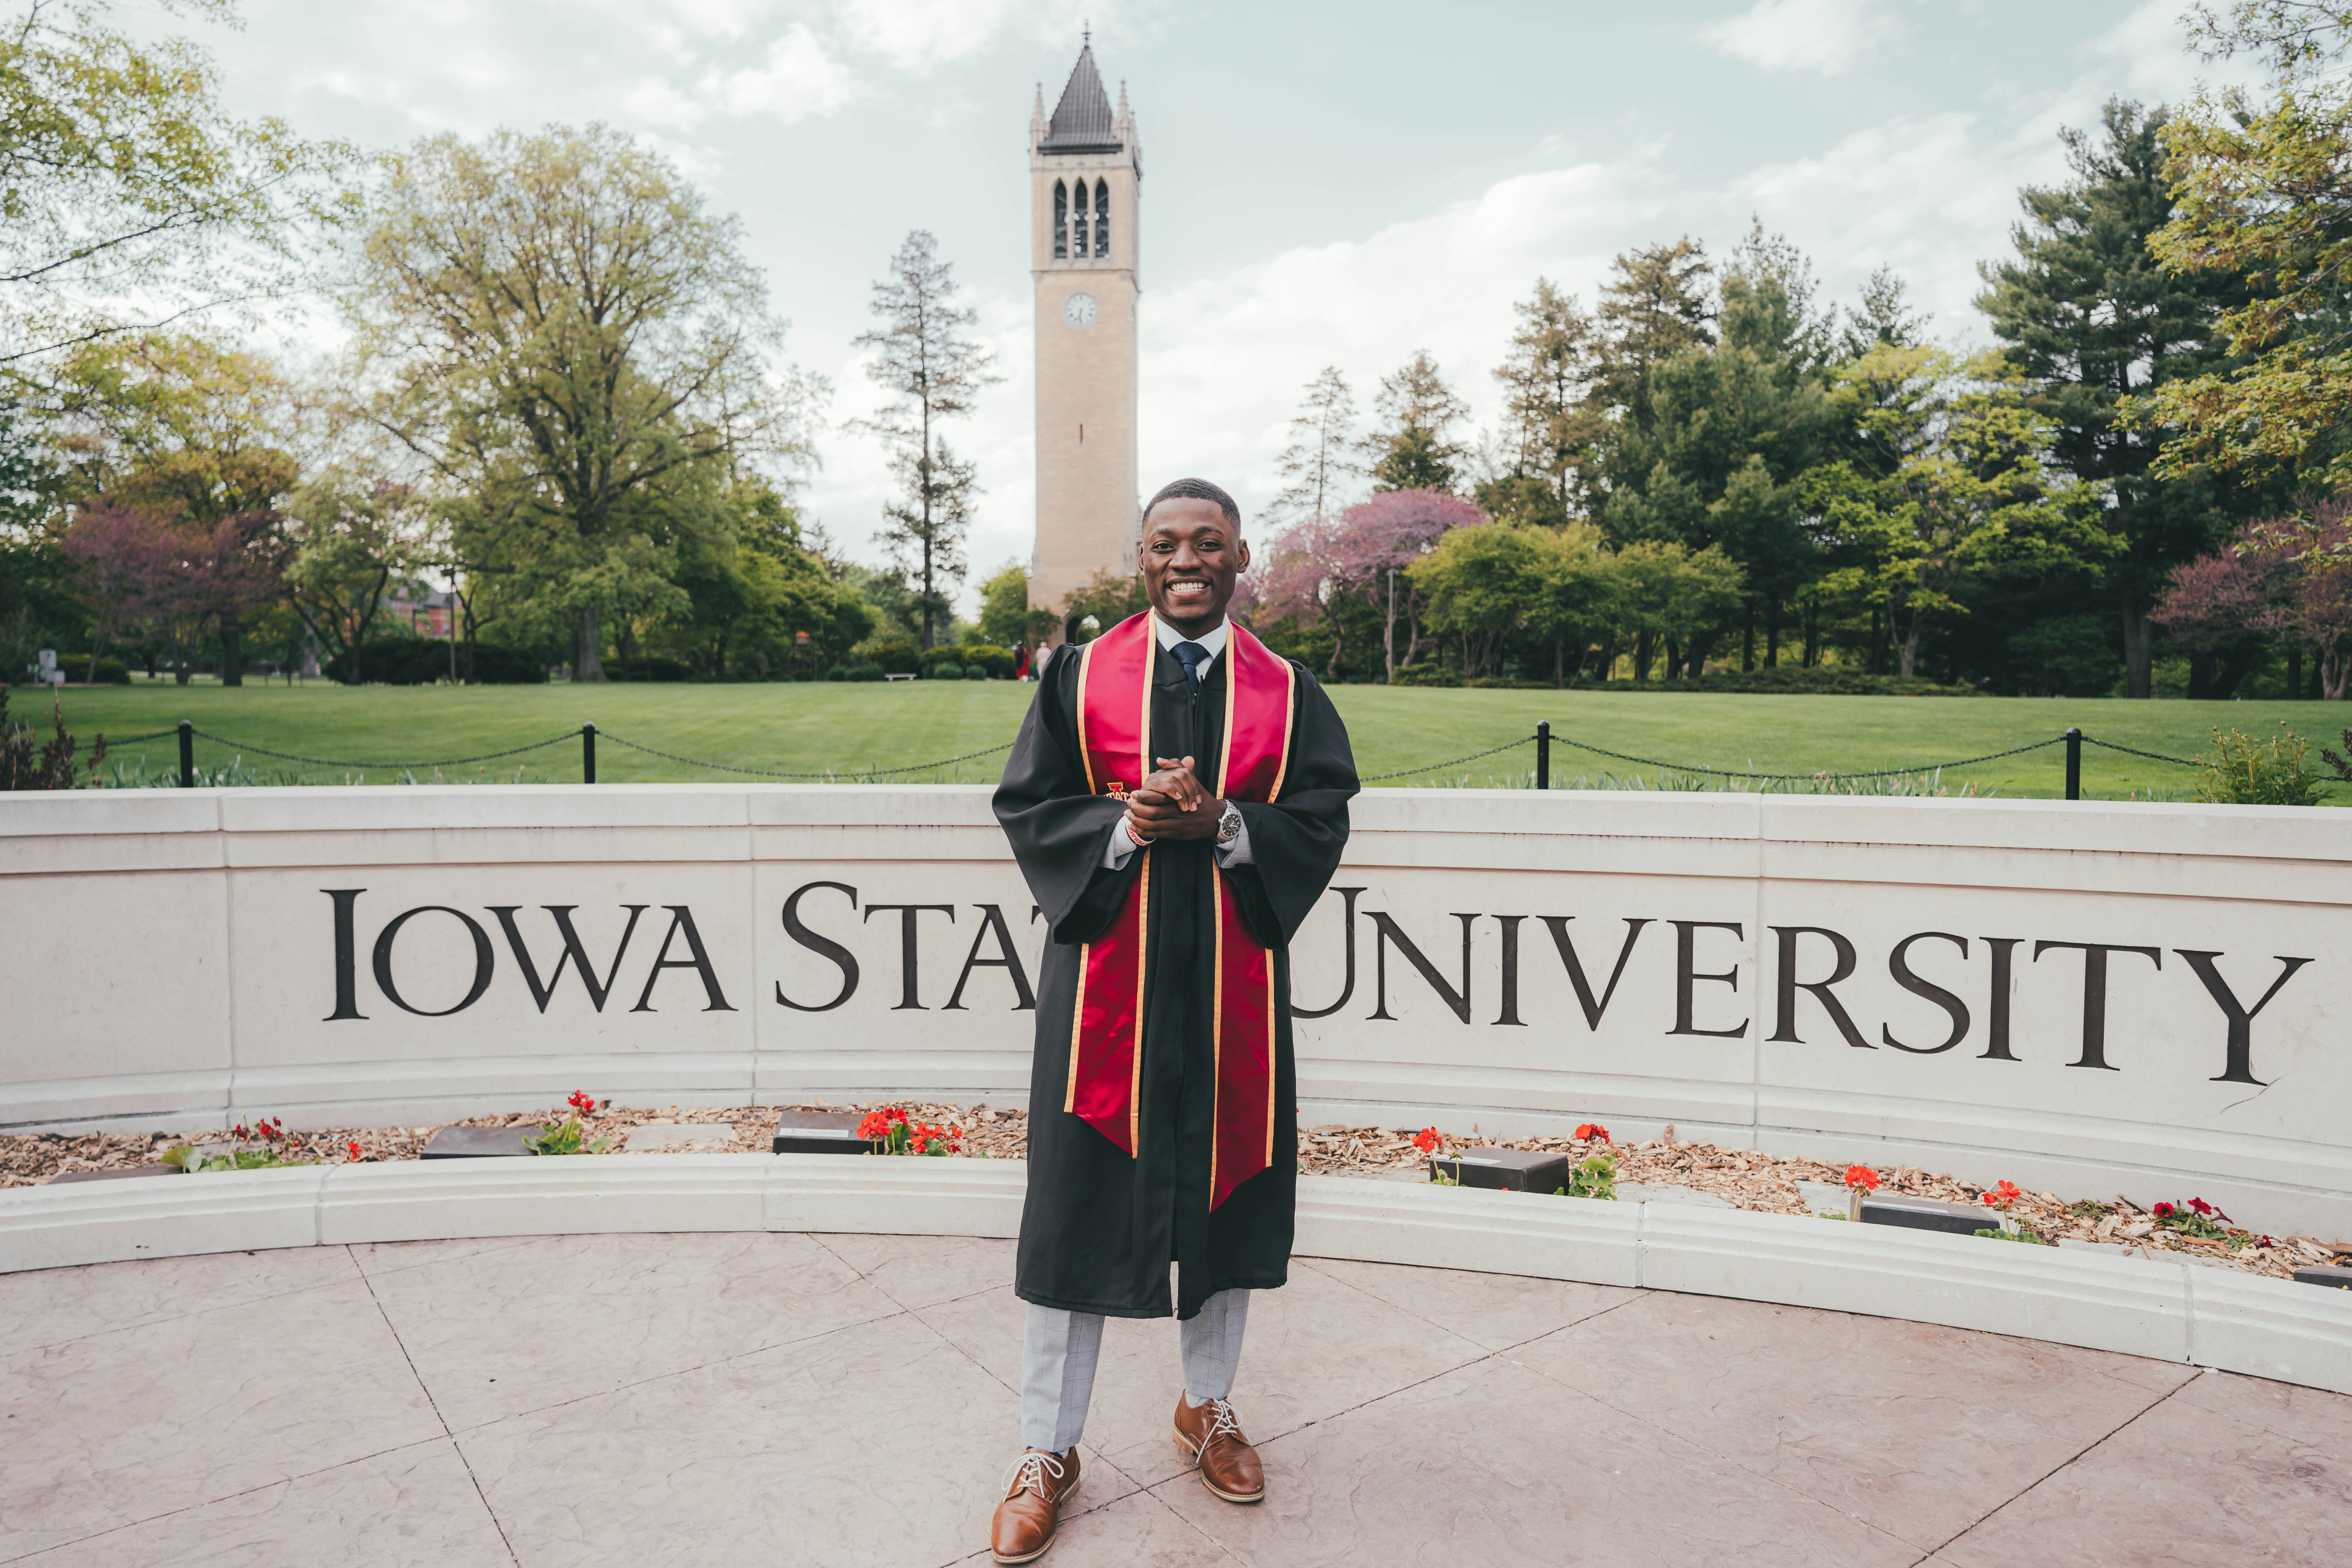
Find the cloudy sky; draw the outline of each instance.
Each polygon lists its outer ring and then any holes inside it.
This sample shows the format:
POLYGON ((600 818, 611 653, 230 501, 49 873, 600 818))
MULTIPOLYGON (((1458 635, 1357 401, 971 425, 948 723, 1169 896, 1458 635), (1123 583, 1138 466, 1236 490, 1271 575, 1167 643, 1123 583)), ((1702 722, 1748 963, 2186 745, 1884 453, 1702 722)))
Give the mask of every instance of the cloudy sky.
POLYGON ((2176 101, 2209 72, 2181 48, 2178 0, 2133 5, 2071 0, 1753 0, 1752 4, 1382 5, 1146 0, 245 0, 243 30, 205 33, 242 110, 281 114, 305 132, 388 146, 428 133, 604 120, 665 151, 742 222, 798 363, 835 387, 806 505, 853 553, 868 558, 886 486, 879 450, 845 426, 875 401, 851 339, 866 325, 867 287, 908 229, 933 230, 976 306, 1005 377, 960 437, 985 487, 970 549, 976 575, 1029 551, 1033 493, 1025 125, 1041 79, 1050 109, 1089 21, 1104 76, 1129 89, 1144 153, 1141 472, 1147 489, 1182 472, 1218 478, 1255 509, 1278 489, 1274 468, 1300 386, 1326 363, 1343 368, 1367 407, 1379 375, 1425 347, 1487 421, 1514 303, 1543 275, 1591 300, 1614 253, 1685 233, 1723 250, 1758 216, 1810 251, 1832 296, 1849 300, 1875 266, 1901 269, 1941 335, 1979 339, 1975 264, 2003 251, 2020 184, 2061 178, 2060 128, 2090 123, 2109 96, 2176 101))

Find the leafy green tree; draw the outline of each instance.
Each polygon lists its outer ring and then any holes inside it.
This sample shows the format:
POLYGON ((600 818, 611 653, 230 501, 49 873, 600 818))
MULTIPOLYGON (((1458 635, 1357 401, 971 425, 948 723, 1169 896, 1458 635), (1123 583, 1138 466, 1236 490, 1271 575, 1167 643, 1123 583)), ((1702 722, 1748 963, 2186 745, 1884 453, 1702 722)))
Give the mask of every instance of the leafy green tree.
POLYGON ((1049 635, 1055 618, 1048 612, 1034 611, 1029 607, 1029 588, 1027 569, 1017 562, 1008 562, 982 584, 978 629, 982 640, 1003 647, 1013 647, 1049 635))
POLYGON ((1590 505, 1586 472, 1593 447, 1607 435, 1607 422, 1591 396, 1601 371, 1598 326, 1571 295, 1562 294, 1549 279, 1538 278, 1531 297, 1514 307, 1519 319, 1507 359, 1493 374, 1506 393, 1501 437, 1504 471, 1478 488, 1478 504, 1494 514, 1555 526, 1585 512, 1590 505))
POLYGON ((1838 358, 1842 363, 1855 360, 1874 346, 1883 343, 1902 347, 1914 346, 1923 341, 1930 317, 1925 313, 1915 313, 1909 303, 1906 281, 1890 266, 1874 268, 1861 291, 1859 309, 1848 306, 1840 336, 1838 358))
POLYGON ((363 413, 474 507, 465 557, 492 574, 532 637, 560 617, 572 633, 574 680, 602 680, 603 618, 614 618, 622 658, 629 622, 680 606, 659 529, 698 510, 709 476, 763 463, 788 470, 809 458, 804 419, 822 384, 772 374, 768 353, 781 336, 734 218, 714 216, 669 162, 607 127, 496 133, 475 145, 444 134, 387 157, 347 302, 357 345, 352 384, 376 389, 363 413))
POLYGON ((285 574, 289 598, 313 647, 338 659, 354 683, 365 679, 363 647, 378 628, 389 589, 438 554, 435 540, 438 521, 431 506, 408 487, 362 479, 342 469, 330 468, 297 490, 289 501, 287 531, 293 553, 285 574))
POLYGON ((51 356, 47 369, 50 447, 65 464, 63 497, 77 503, 97 501, 140 510, 182 538, 182 580, 160 625, 170 626, 180 679, 189 675, 188 657, 207 635, 218 637, 220 679, 230 687, 243 684, 246 622, 276 600, 286 548, 279 510, 298 480, 298 464, 289 448, 302 441, 304 398, 278 365, 263 355, 185 333, 138 332, 96 339, 51 356))
MULTIPOLYGON (((1725 274, 1718 342, 1693 346, 1649 369, 1643 405, 1617 423, 1612 463, 1617 473, 1604 515, 1611 532, 1621 540, 1669 540, 1699 551, 1714 544, 1741 565, 1748 597, 1739 608, 1743 668, 1754 667, 1756 631, 1763 630, 1765 663, 1777 664, 1780 632, 1788 602, 1815 574, 1808 539, 1801 524, 1799 478, 1822 456, 1832 424, 1821 368, 1829 352, 1830 321, 1814 309, 1810 267, 1792 246, 1758 226, 1736 251, 1725 274)), ((1685 668, 1696 676, 1721 627, 1677 642, 1685 668)))
POLYGON ((1629 543, 1607 556, 1606 605, 1614 621, 1612 642, 1629 643, 1633 649, 1633 679, 1647 681, 1653 650, 1662 647, 1667 652, 1667 674, 1679 675, 1677 654, 1719 626, 1740 601, 1746 587, 1740 565, 1713 545, 1696 551, 1675 542, 1651 540, 1629 543))
POLYGON ((890 450, 892 469, 901 487, 901 500, 887 507, 883 536, 898 563, 918 586, 922 647, 936 647, 938 630, 949 618, 944 584, 962 582, 966 570, 962 549, 977 489, 975 466, 955 458, 937 426, 943 420, 970 414, 982 389, 1003 380, 991 370, 993 355, 968 335, 978 312, 957 305, 951 265, 939 258, 934 237, 919 229, 910 234, 892 258, 888 274, 873 286, 872 313, 885 324, 855 339, 858 346, 877 351, 866 366, 868 377, 889 393, 892 402, 881 415, 859 426, 879 435, 890 450))
POLYGON ((1599 391, 1603 405, 1639 424, 1648 419, 1650 379, 1656 367, 1675 356, 1713 343, 1712 266, 1700 244, 1685 237, 1669 244, 1641 248, 1615 258, 1610 279, 1601 288, 1598 311, 1601 345, 1599 391))
POLYGON ((1934 618, 1965 615, 1964 590, 1979 578, 2002 570, 2043 574, 2107 561, 2122 547, 2105 518, 2105 484, 2075 479, 2052 459, 2058 427, 2038 406, 2034 389, 1998 353, 1965 362, 1941 349, 1881 344, 1838 372, 1837 406, 1879 456, 1870 466, 1842 459, 1806 475, 1809 508, 1848 542, 1855 563, 1833 574, 1830 587, 1857 590, 1885 605, 1895 626, 1902 675, 1914 675, 1923 632, 1934 618))
POLYGON ((2209 270, 2166 270, 2149 245, 2173 215, 2164 134, 2169 112, 2116 100, 2105 106, 2099 134, 2062 132, 2073 179, 2063 185, 2021 191, 2026 218, 2012 230, 2016 258, 1980 268, 1987 287, 1978 300, 2016 366, 2039 385, 2039 405, 2054 424, 2053 457, 2079 479, 2105 484, 2113 499, 2109 520, 2125 549, 2105 570, 2122 626, 2128 697, 2152 695, 2153 607, 2172 568, 2208 549, 2230 524, 2217 486, 2201 471, 2167 477, 2153 471, 2166 430, 2123 424, 2117 411, 2130 398, 2217 369, 2216 320, 2243 291, 2236 280, 2209 270))
POLYGON ((1490 671, 1505 639, 1526 625, 1531 612, 1544 601, 1548 585, 1541 531, 1506 524, 1490 524, 1450 530, 1433 550, 1405 569, 1415 585, 1428 598, 1428 618, 1433 629, 1459 639, 1463 674, 1472 679, 1490 671))
POLYGON ((1267 509, 1269 521, 1278 524, 1332 516, 1350 500, 1352 485, 1365 470, 1354 457, 1356 409, 1350 389, 1338 366, 1326 366, 1304 390, 1299 412, 1290 422, 1291 440, 1276 461, 1286 485, 1267 509))
MULTIPOLYGON (((125 331, 146 330, 226 297, 248 298, 283 289, 303 276, 305 235, 345 220, 352 205, 340 184, 352 155, 341 143, 303 142, 278 120, 237 120, 221 101, 217 74, 206 51, 187 38, 142 38, 110 25, 120 8, 102 0, 23 0, 0 37, 0 369, 18 379, 37 378, 45 355, 125 331)), ((161 0, 142 9, 235 23, 234 0, 161 0)))
POLYGON ((1376 492, 1417 489, 1454 490, 1466 448, 1452 436, 1454 426, 1468 415, 1468 406, 1444 380, 1435 361, 1423 349, 1396 372, 1383 378, 1375 402, 1376 427, 1358 444, 1373 475, 1376 492))

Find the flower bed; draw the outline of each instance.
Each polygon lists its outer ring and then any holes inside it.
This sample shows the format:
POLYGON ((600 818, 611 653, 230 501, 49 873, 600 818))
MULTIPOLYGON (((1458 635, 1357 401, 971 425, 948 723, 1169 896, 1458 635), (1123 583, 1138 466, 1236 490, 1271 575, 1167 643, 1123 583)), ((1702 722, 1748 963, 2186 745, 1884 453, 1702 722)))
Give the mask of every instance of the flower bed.
MULTIPOLYGON (((1432 1153, 1492 1146, 1565 1153, 1574 1167, 1608 1154, 1613 1183, 1685 1187, 1752 1212, 1812 1214, 1797 1183, 1860 1185, 1862 1173, 1875 1180, 1875 1191, 1979 1205, 1990 1189, 1997 1201, 1985 1208, 1990 1229, 2000 1212, 2042 1241, 2088 1240, 2114 1242, 2283 1279, 2305 1265, 2352 1260, 2352 1248, 2299 1237, 2260 1237, 2231 1225, 2202 1199, 2186 1198, 2146 1211, 2123 1200, 2067 1202, 2052 1194, 1987 1188, 1916 1168, 1843 1165, 1675 1140, 1672 1133, 1646 1143, 1616 1144, 1595 1124, 1580 1126, 1585 1138, 1461 1139, 1423 1131, 1326 1124, 1299 1131, 1297 1166, 1304 1173, 1419 1176, 1432 1153)), ((1025 1115, 1015 1110, 877 1100, 853 1105, 657 1109, 604 1106, 581 1120, 583 1141, 612 1140, 606 1157, 624 1157, 629 1130, 655 1122, 729 1126, 728 1152, 767 1152, 778 1110, 897 1113, 902 1121, 951 1133, 963 1157, 1022 1159, 1025 1152, 1025 1115)), ((31 1185, 65 1172, 152 1164, 173 1146, 232 1142, 227 1131, 173 1133, 0 1136, 0 1186, 31 1185)), ((286 1134, 283 1158, 335 1163, 415 1159, 434 1127, 325 1129, 286 1134)), ((534 1127, 562 1122, 572 1111, 551 1110, 467 1119, 458 1125, 534 1127)))

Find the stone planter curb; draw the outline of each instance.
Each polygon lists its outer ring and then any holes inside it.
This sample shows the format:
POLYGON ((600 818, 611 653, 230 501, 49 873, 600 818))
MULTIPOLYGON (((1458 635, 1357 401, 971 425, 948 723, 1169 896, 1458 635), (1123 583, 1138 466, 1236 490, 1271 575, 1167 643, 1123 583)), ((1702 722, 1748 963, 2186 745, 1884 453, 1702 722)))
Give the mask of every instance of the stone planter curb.
MULTIPOLYGON (((2193 1364, 2352 1394, 2352 1296, 2225 1269, 1784 1215, 1417 1185, 1360 1177, 1300 1178, 1297 1254, 1636 1287, 1922 1321, 2193 1364)), ((161 1257, 357 1242, 622 1232, 780 1230, 1010 1237, 1017 1233, 1027 1168, 1023 1162, 743 1153, 347 1165, 0 1190, 0 1273, 161 1257)))

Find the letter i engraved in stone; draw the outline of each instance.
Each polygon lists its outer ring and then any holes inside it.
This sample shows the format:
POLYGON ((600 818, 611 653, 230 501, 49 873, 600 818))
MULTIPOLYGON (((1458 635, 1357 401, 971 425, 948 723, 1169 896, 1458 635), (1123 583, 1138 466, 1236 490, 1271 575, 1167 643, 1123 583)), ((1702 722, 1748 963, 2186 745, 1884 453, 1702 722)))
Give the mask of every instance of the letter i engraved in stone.
POLYGON ((335 1010, 323 1021, 364 1020, 366 1016, 359 1012, 356 1005, 355 901, 365 889, 321 889, 333 902, 333 976, 335 994, 335 1010))
POLYGON ((2011 1051, 2011 1026, 2014 985, 2013 952, 2025 939, 1997 937, 1981 937, 1991 956, 1988 1019, 1988 1045, 1978 1059, 2019 1060, 2011 1051))

